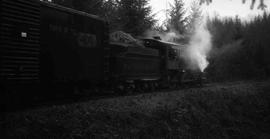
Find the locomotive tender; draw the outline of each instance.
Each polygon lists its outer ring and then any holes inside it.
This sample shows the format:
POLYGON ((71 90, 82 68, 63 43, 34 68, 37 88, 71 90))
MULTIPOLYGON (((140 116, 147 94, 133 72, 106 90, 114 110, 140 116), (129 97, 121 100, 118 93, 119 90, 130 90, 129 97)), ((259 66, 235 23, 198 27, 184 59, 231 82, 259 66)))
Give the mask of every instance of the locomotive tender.
POLYGON ((96 16, 68 8, 51 3, 34 0, 0 0, 0 8, 1 14, 0 21, 0 85, 1 93, 5 92, 7 95, 11 92, 16 93, 15 95, 30 96, 23 93, 32 89, 36 96, 37 91, 47 93, 51 92, 47 88, 70 88, 69 90, 77 89, 80 90, 86 88, 118 90, 118 91, 132 89, 145 89, 154 88, 160 86, 167 86, 171 84, 180 84, 184 70, 183 62, 179 56, 182 46, 177 44, 169 43, 154 39, 140 39, 144 42, 144 46, 139 46, 122 43, 109 42, 108 25, 106 21, 96 16))

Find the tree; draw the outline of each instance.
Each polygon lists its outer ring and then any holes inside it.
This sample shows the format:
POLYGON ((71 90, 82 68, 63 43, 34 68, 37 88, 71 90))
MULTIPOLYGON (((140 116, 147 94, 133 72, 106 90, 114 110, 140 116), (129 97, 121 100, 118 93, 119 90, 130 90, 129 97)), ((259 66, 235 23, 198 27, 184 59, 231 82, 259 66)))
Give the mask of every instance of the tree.
POLYGON ((269 48, 270 42, 269 36, 270 30, 269 23, 270 25, 270 15, 265 13, 263 16, 258 16, 249 22, 243 23, 239 17, 232 18, 220 19, 216 17, 209 22, 210 26, 209 27, 212 35, 213 45, 213 50, 210 59, 211 63, 208 69, 209 77, 219 79, 235 79, 240 78, 244 79, 259 78, 265 78, 270 77, 270 46, 269 48))
POLYGON ((171 6, 170 4, 171 7, 169 11, 170 18, 168 20, 167 26, 167 30, 171 31, 172 31, 172 30, 177 32, 174 33, 184 34, 186 30, 186 25, 185 25, 187 21, 187 18, 185 17, 184 4, 182 0, 174 0, 174 2, 171 6))
POLYGON ((147 6, 149 0, 122 0, 117 2, 119 7, 118 12, 118 17, 119 15, 118 21, 119 25, 121 25, 122 30, 135 36, 143 34, 145 30, 150 29, 151 29, 155 22, 155 21, 152 15, 151 14, 151 7, 149 6, 147 6))
POLYGON ((118 10, 119 6, 118 5, 117 0, 107 0, 105 1, 104 2, 102 8, 103 9, 103 13, 102 17, 104 17, 106 21, 108 21, 111 31, 119 30, 121 26, 120 23, 118 13, 119 13, 118 10))
POLYGON ((203 17, 202 15, 202 11, 198 2, 194 1, 193 2, 191 5, 190 17, 189 15, 188 19, 187 30, 190 34, 194 33, 196 26, 201 22, 203 17))

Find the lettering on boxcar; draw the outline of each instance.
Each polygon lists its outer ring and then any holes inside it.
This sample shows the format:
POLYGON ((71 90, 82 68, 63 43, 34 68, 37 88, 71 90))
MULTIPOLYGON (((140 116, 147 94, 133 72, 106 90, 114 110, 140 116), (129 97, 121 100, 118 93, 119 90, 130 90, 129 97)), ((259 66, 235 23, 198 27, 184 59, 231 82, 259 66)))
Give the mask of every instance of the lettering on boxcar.
POLYGON ((79 32, 77 38, 78 44, 80 47, 84 47, 91 48, 96 47, 97 42, 96 41, 96 36, 92 34, 85 33, 79 32))
POLYGON ((54 32, 68 34, 72 34, 76 40, 77 41, 77 45, 81 47, 92 48, 97 46, 97 42, 96 35, 88 33, 82 32, 79 31, 73 28, 72 28, 65 26, 56 25, 50 24, 49 27, 50 30, 54 32))

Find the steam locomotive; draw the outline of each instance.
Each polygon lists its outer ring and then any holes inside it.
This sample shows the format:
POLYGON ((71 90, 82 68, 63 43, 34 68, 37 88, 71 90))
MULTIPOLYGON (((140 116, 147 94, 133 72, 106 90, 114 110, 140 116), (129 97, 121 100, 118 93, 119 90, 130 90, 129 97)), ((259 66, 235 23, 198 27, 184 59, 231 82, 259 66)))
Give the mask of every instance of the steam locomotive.
MULTIPOLYGON (((108 23, 104 20, 96 16, 79 11, 54 4, 35 0, 1 0, 0 3, 0 34, 0 82, 1 96, 13 94, 22 97, 36 95, 40 92, 53 95, 63 91, 51 91, 65 88, 74 92, 81 92, 81 90, 88 89, 98 92, 103 89, 125 92, 129 90, 147 90, 175 85, 180 85, 184 79, 186 71, 184 62, 181 59, 181 49, 185 46, 162 41, 158 39, 146 38, 141 38, 142 45, 131 44, 119 42, 111 42, 109 38, 109 32, 108 23)), ((201 78, 195 77, 198 82, 201 78)))

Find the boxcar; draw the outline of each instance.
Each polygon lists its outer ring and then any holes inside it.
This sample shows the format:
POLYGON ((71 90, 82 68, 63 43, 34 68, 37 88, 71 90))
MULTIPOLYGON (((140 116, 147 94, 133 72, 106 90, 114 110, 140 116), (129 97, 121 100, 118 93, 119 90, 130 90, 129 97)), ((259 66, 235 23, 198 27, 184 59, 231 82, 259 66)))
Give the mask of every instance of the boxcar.
POLYGON ((108 41, 108 25, 104 20, 96 16, 74 10, 50 3, 36 0, 1 0, 0 3, 0 45, 0 90, 13 90, 16 88, 21 92, 21 88, 29 87, 38 88, 53 86, 57 84, 85 82, 96 84, 103 82, 107 76, 107 58, 108 53, 106 48, 108 41))
POLYGON ((104 68, 106 53, 105 53, 108 41, 108 28, 105 21, 95 16, 56 5, 45 3, 41 3, 41 65, 41 79, 44 81, 62 82, 71 81, 79 82, 84 81, 91 83, 95 83, 102 82, 105 77, 104 68))

